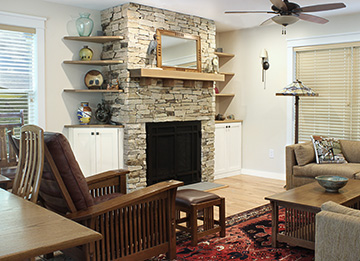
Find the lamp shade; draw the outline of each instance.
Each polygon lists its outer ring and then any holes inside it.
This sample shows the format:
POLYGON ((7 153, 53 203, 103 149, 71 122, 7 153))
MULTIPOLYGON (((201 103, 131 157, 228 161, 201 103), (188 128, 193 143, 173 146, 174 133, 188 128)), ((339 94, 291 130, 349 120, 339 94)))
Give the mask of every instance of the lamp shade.
POLYGON ((317 96, 319 95, 310 89, 312 88, 309 88, 302 84, 302 82, 298 80, 295 81, 278 92, 275 94, 279 96, 283 95, 298 96, 317 96))

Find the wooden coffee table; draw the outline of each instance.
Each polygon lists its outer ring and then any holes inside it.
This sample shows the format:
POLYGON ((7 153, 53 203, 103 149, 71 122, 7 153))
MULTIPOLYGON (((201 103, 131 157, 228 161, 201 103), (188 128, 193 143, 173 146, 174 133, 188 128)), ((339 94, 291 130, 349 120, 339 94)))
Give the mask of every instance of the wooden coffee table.
POLYGON ((270 201, 272 208, 272 246, 277 248, 277 242, 284 242, 293 245, 300 246, 305 248, 314 249, 315 245, 315 217, 316 213, 320 212, 320 208, 322 204, 328 201, 332 201, 342 205, 358 209, 360 209, 360 180, 349 180, 346 186, 339 190, 339 193, 333 193, 325 192, 325 189, 316 182, 292 189, 288 191, 276 194, 265 198, 270 201), (285 230, 279 233, 279 208, 280 206, 285 208, 285 230))

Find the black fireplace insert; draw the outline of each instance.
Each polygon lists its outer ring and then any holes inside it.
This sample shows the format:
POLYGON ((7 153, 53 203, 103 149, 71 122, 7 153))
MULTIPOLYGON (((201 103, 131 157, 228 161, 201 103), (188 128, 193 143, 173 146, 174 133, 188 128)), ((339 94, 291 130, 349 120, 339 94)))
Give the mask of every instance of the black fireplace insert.
POLYGON ((184 182, 184 184, 190 184, 202 181, 201 180, 201 121, 178 121, 176 122, 146 123, 147 147, 146 155, 147 163, 147 185, 151 185, 163 181, 171 179, 179 180, 184 182))

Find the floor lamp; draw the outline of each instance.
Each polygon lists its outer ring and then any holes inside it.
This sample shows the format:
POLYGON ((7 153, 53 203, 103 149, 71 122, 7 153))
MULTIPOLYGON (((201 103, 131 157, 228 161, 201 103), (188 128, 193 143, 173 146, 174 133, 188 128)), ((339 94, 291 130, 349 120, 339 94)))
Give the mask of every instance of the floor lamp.
POLYGON ((291 96, 295 97, 295 144, 299 143, 298 142, 299 130, 299 104, 300 96, 319 96, 318 94, 313 91, 309 88, 303 85, 301 81, 297 80, 291 84, 282 89, 281 91, 276 93, 276 96, 291 96))

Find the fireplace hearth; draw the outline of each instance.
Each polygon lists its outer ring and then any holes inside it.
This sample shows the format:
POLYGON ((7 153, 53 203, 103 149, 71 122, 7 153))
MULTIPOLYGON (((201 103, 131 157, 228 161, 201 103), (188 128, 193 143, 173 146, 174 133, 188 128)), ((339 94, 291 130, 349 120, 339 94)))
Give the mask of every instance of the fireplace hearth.
POLYGON ((166 180, 173 179, 183 181, 185 185, 195 183, 201 181, 201 121, 187 121, 183 122, 179 121, 173 122, 149 123, 146 124, 147 147, 146 155, 147 163, 147 171, 146 175, 147 181, 147 185, 151 185, 166 180))

